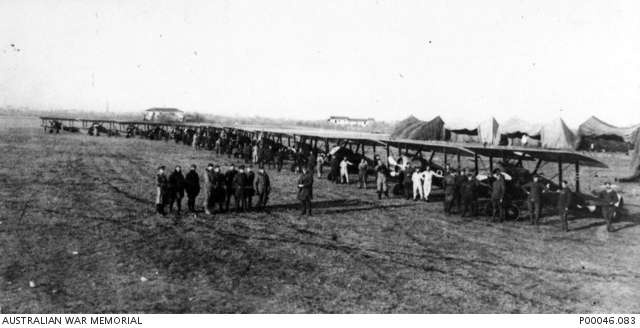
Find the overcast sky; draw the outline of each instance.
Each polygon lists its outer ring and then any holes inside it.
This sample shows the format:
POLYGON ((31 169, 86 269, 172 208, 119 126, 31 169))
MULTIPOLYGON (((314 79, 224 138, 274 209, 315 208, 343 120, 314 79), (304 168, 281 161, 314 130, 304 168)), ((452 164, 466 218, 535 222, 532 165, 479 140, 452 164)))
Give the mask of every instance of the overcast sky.
POLYGON ((0 106, 28 106, 33 108, 105 110, 108 102, 111 111, 140 111, 152 107, 175 107, 185 110, 229 115, 321 119, 334 114, 396 121, 411 115, 427 120, 440 115, 446 120, 462 116, 475 122, 493 116, 500 122, 514 115, 533 122, 544 122, 560 115, 574 128, 593 114, 615 125, 640 124, 640 1, 383 1, 235 1, 14 1, 0 0, 0 106))

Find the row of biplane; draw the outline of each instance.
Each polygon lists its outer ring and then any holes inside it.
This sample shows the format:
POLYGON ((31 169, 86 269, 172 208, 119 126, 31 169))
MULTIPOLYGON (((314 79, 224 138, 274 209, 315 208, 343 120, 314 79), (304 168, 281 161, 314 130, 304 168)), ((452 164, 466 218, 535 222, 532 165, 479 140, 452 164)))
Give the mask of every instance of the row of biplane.
MULTIPOLYGON (((225 126, 209 123, 130 121, 41 117, 43 128, 50 133, 62 131, 80 132, 73 124, 81 121, 82 128, 92 135, 118 136, 124 134, 128 137, 145 137, 151 139, 160 139, 170 131, 190 129, 201 131, 205 130, 222 134, 229 134, 257 141, 262 140, 272 144, 292 148, 304 149, 302 146, 330 155, 342 150, 341 156, 346 156, 353 164, 364 158, 372 165, 374 160, 366 156, 365 147, 369 147, 373 154, 377 154, 378 149, 386 151, 391 170, 402 171, 407 162, 412 162, 413 166, 424 167, 428 165, 435 170, 444 170, 445 166, 457 163, 460 168, 463 158, 471 162, 484 195, 489 195, 494 169, 499 169, 505 178, 511 191, 508 209, 510 218, 517 220, 520 216, 520 209, 526 197, 519 186, 532 180, 534 174, 539 173, 539 169, 546 165, 551 164, 557 167, 555 176, 541 178, 552 191, 558 190, 565 172, 573 166, 575 173, 574 185, 578 207, 591 212, 602 206, 611 206, 588 193, 582 193, 580 189, 580 167, 609 168, 605 164, 583 153, 574 151, 474 145, 439 141, 404 140, 390 139, 387 134, 365 133, 304 128, 282 128, 239 126, 225 126), (442 162, 435 163, 437 153, 442 162), (338 146, 331 149, 332 143, 338 146)), ((616 205, 617 213, 624 212, 622 197, 616 205)), ((554 200, 554 193, 548 193, 545 203, 552 204, 554 200)), ((442 179, 434 179, 434 184, 441 187, 442 179)))

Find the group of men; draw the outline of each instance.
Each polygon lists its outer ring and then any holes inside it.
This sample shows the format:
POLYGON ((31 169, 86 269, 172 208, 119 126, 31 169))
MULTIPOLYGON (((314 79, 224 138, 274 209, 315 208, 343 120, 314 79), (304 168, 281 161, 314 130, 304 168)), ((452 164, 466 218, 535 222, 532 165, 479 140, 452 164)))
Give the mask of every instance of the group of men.
MULTIPOLYGON (((204 212, 213 215, 217 204, 218 209, 217 213, 229 212, 232 196, 234 200, 234 212, 257 211, 264 211, 271 191, 271 182, 261 162, 257 174, 253 172, 251 164, 239 166, 237 171, 234 164, 230 164, 226 172, 222 173, 218 165, 208 164, 204 174, 204 212), (257 204, 253 207, 253 197, 257 197, 257 204)), ((443 205, 445 215, 450 216, 455 204, 459 214, 463 217, 470 213, 473 217, 477 213, 479 184, 474 173, 466 169, 457 170, 447 166, 444 172, 434 172, 428 164, 424 169, 413 169, 411 163, 407 163, 404 169, 399 176, 404 198, 415 201, 420 200, 429 201, 434 177, 443 178, 442 185, 445 197, 443 205)), ((181 213, 181 202, 186 193, 189 212, 196 213, 195 200, 200 192, 200 179, 195 165, 191 165, 189 172, 183 177, 180 166, 176 166, 167 179, 164 166, 158 167, 157 182, 158 192, 156 200, 157 213, 166 214, 164 208, 169 204, 169 212, 173 212, 174 203, 177 207, 177 212, 181 213)), ((312 215, 311 202, 313 195, 314 171, 320 179, 325 157, 310 152, 309 156, 299 163, 299 168, 302 173, 297 182, 298 193, 297 197, 301 204, 301 215, 312 215)), ((509 195, 505 179, 498 168, 492 174, 491 191, 492 221, 504 222, 509 195)), ((540 180, 539 175, 533 175, 533 181, 520 186, 525 194, 531 225, 539 225, 542 206, 542 192, 551 192, 540 180)), ((573 201, 573 193, 565 180, 558 192, 557 210, 562 221, 562 228, 568 232, 567 214, 573 201)), ((611 188, 610 183, 605 183, 605 190, 596 195, 610 206, 602 206, 602 213, 609 231, 613 230, 611 223, 615 210, 613 205, 619 201, 617 194, 611 188)), ((377 195, 380 200, 384 194, 389 199, 387 182, 390 176, 390 170, 376 154, 374 167, 377 195)), ((337 183, 349 183, 349 166, 354 165, 345 157, 339 158, 335 155, 331 160, 331 180, 337 183)), ((358 165, 358 187, 366 189, 369 167, 364 157, 358 165)), ((282 169, 282 150, 275 154, 278 172, 282 169)), ((250 162, 255 159, 255 151, 245 152, 250 162)), ((303 157, 301 153, 296 158, 303 157)))
MULTIPOLYGON (((232 197, 234 198, 235 212, 242 212, 254 210, 258 212, 265 211, 271 189, 270 179, 263 166, 259 167, 257 174, 252 171, 251 164, 246 167, 242 165, 236 170, 234 164, 230 164, 228 169, 223 175, 218 165, 208 164, 204 174, 204 199, 203 206, 206 214, 213 214, 215 210, 215 205, 218 205, 218 213, 229 212, 232 197), (253 196, 257 196, 257 205, 253 207, 253 196)), ((169 204, 169 212, 172 213, 174 202, 177 206, 177 213, 181 213, 181 202, 186 192, 188 208, 191 213, 196 213, 195 200, 200 192, 200 178, 196 170, 196 165, 191 164, 189 173, 184 177, 178 165, 168 179, 164 172, 165 166, 158 167, 157 178, 157 189, 156 208, 158 213, 165 215, 164 207, 169 204)))

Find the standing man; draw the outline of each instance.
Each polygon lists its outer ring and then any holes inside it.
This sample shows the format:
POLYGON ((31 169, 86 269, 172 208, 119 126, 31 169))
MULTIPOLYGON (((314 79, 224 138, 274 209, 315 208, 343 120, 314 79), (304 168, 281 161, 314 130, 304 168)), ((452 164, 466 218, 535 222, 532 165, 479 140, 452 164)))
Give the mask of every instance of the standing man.
POLYGON ((416 201, 424 198, 423 191, 423 185, 422 181, 423 179, 423 175, 419 170, 417 167, 416 169, 412 175, 412 183, 413 189, 412 187, 413 195, 413 200, 416 201))
POLYGON ((234 194, 233 183, 234 178, 237 173, 235 169, 235 164, 231 163, 228 170, 225 172, 225 176, 226 198, 226 207, 225 211, 229 213, 230 203, 231 198, 234 194))
POLYGON ((277 172, 280 173, 282 169, 283 165, 284 157, 284 148, 280 148, 276 154, 276 160, 277 172))
POLYGON ((455 182, 454 193, 454 202, 457 208, 457 213, 461 213, 462 201, 462 188, 468 179, 466 175, 467 173, 466 169, 465 168, 462 172, 454 170, 454 178, 455 182))
POLYGON ((477 180, 475 178, 473 174, 469 173, 466 178, 466 180, 462 187, 462 202, 463 204, 462 217, 465 217, 468 208, 471 212, 471 216, 475 217, 477 211, 476 200, 477 200, 478 188, 477 180))
POLYGON ((409 162, 407 163, 406 164, 406 168, 404 169, 403 186, 404 196, 406 200, 410 200, 412 196, 413 176, 414 171, 412 167, 410 162, 409 162))
POLYGON ((187 174, 185 178, 185 190, 187 194, 188 200, 188 209, 192 212, 190 213, 195 213, 195 201, 200 191, 200 183, 199 176, 196 171, 196 166, 197 165, 193 164, 190 166, 190 170, 187 174))
POLYGON ((302 169, 303 173, 298 180, 297 187, 298 185, 298 200, 302 203, 302 208, 301 215, 307 214, 308 209, 308 215, 312 217, 312 211, 311 202, 313 190, 313 173, 309 172, 307 167, 303 165, 302 169))
POLYGON ((308 163, 307 163, 309 171, 313 173, 315 170, 316 163, 317 159, 315 155, 313 150, 312 150, 309 152, 308 163))
POLYGON ((433 176, 436 176, 442 178, 443 176, 431 170, 429 165, 427 165, 425 170, 422 174, 424 179, 423 185, 424 195, 424 201, 427 202, 432 188, 433 178, 433 176))
POLYGON ((259 149, 258 144, 257 144, 253 146, 252 153, 252 163, 258 163, 258 153, 259 149))
POLYGON ((367 160, 363 158, 358 166, 358 170, 359 174, 358 176, 359 180, 359 184, 358 188, 360 189, 362 188, 367 189, 367 185, 368 165, 367 160))
POLYGON ((493 209, 492 218, 492 222, 496 217, 496 212, 498 212, 499 218, 499 222, 503 222, 505 218, 504 206, 504 202, 506 193, 506 187, 504 179, 502 175, 499 170, 494 174, 495 180, 492 185, 491 196, 491 200, 493 209))
POLYGON ((353 165, 353 163, 349 162, 345 156, 340 164, 340 177, 341 183, 345 184, 344 183, 345 179, 347 184, 350 184, 349 178, 348 167, 349 165, 353 165))
POLYGON ((573 194, 572 190, 568 187, 568 183, 565 179, 562 182, 562 188, 558 192, 559 194, 557 207, 558 209, 560 218, 562 222, 562 229, 566 232, 568 232, 568 211, 573 199, 573 194))
POLYGON ((156 209, 159 214, 166 215, 164 208, 167 203, 169 203, 170 198, 169 195, 169 183, 167 178, 165 174, 164 175, 165 166, 160 166, 157 170, 157 190, 156 205, 156 209))
POLYGON ((614 231, 611 221, 615 213, 615 204, 620 200, 616 192, 617 191, 612 190, 610 182, 605 182, 605 190, 598 193, 592 192, 595 194, 601 199, 609 205, 602 205, 602 211, 603 217, 607 224, 607 229, 610 233, 614 231))
POLYGON ((204 200, 203 204, 204 208, 206 214, 211 214, 211 203, 213 199, 215 184, 214 179, 213 164, 209 163, 206 169, 204 177, 205 178, 204 187, 204 200))
POLYGON ((454 198, 455 180, 453 168, 448 175, 444 178, 443 183, 443 187, 445 195, 444 207, 444 211, 445 215, 450 216, 452 208, 454 198))
POLYGON ((377 187, 378 199, 381 199, 381 195, 384 191, 386 198, 389 198, 388 190, 387 179, 390 175, 389 169, 386 166, 381 159, 378 159, 377 164, 375 171, 377 175, 377 181, 376 183, 377 187))
POLYGON ((530 182, 522 186, 523 191, 528 194, 527 199, 527 203, 530 217, 531 221, 530 225, 538 225, 540 217, 541 209, 541 202, 542 194, 543 190, 548 192, 549 190, 546 186, 539 181, 539 177, 536 173, 533 177, 533 182, 530 182))
POLYGON ((317 175, 319 179, 323 177, 322 176, 323 171, 322 167, 324 163, 325 157, 323 154, 319 154, 317 157, 316 162, 317 175))
POLYGON ((243 155, 244 163, 246 164, 250 164, 251 162, 252 148, 250 143, 248 141, 244 146, 243 151, 243 155))
POLYGON ((215 205, 218 204, 219 212, 217 213, 221 213, 225 211, 225 207, 224 204, 226 199, 226 195, 225 188, 226 180, 225 175, 221 173, 219 165, 215 165, 213 172, 213 184, 214 182, 213 194, 211 197, 210 205, 212 213, 215 212, 215 205))
POLYGON ((389 176, 389 168, 383 163, 381 159, 378 159, 378 164, 375 169, 376 173, 376 185, 378 193, 378 199, 382 199, 382 193, 389 198, 389 190, 387 184, 387 179, 389 176))
POLYGON ((331 170, 330 174, 332 179, 336 184, 339 183, 340 179, 340 162, 336 155, 338 154, 334 154, 333 156, 332 154, 331 165, 331 170))
POLYGON ((237 213, 241 211, 244 212, 246 211, 246 202, 247 200, 245 196, 245 189, 247 185, 247 180, 248 182, 247 176, 244 172, 245 166, 241 165, 237 174, 234 175, 232 182, 234 192, 235 208, 235 212, 237 213))
POLYGON ((185 181, 184 177, 181 171, 181 166, 176 166, 173 173, 169 176, 170 200, 169 212, 172 213, 174 201, 177 203, 177 214, 181 214, 181 201, 184 197, 185 181))
POLYGON ((255 174, 252 170, 252 166, 248 165, 246 169, 247 183, 245 187, 245 195, 246 201, 247 211, 251 211, 252 209, 252 199, 255 194, 255 191, 253 186, 254 184, 255 174))
POLYGON ((253 183, 253 187, 258 196, 258 202, 256 206, 256 211, 260 212, 262 211, 266 211, 266 206, 268 199, 269 194, 271 190, 270 181, 269 177, 265 171, 263 166, 259 166, 259 171, 255 178, 253 183))

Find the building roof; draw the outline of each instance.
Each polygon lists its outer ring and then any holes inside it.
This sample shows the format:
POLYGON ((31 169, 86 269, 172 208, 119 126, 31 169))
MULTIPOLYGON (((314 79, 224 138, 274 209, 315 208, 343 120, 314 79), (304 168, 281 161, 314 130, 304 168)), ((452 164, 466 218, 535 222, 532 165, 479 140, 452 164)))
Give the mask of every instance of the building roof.
POLYGON ((182 113, 184 112, 175 108, 149 108, 151 109, 147 109, 146 112, 169 112, 176 113, 174 112, 182 113))
POLYGON ((348 120, 350 118, 343 116, 332 116, 328 119, 344 119, 348 120))

